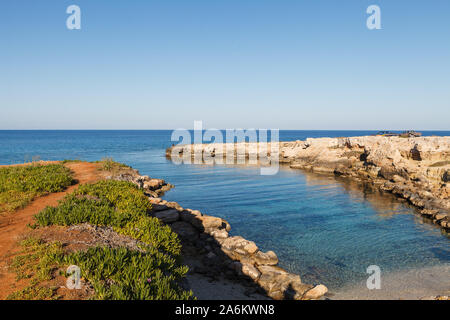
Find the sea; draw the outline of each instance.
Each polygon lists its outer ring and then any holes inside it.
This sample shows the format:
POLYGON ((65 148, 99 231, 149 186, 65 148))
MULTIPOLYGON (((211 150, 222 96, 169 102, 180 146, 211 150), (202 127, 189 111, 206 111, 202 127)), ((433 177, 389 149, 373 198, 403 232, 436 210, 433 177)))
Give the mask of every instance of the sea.
MULTIPOLYGON (((250 166, 176 164, 165 157, 165 149, 178 141, 171 141, 172 130, 111 130, 53 131, 37 130, 15 131, 0 131, 0 164, 11 164, 27 162, 34 160, 55 160, 74 159, 94 161, 109 157, 138 169, 141 174, 163 179, 176 186, 162 197, 169 201, 176 201, 184 208, 196 209, 206 214, 222 217, 231 223, 231 235, 240 235, 255 242, 262 251, 272 250, 277 253, 281 266, 292 272, 300 274, 305 283, 323 283, 333 292, 362 283, 369 277, 368 267, 374 265, 379 267, 383 275, 390 275, 429 268, 448 268, 450 264, 450 236, 416 214, 413 207, 399 201, 392 196, 383 194, 366 186, 345 179, 281 167, 277 174, 266 176, 260 174, 259 168, 250 166)), ((376 131, 303 131, 285 130, 279 132, 280 141, 303 140, 307 138, 374 135, 376 131)), ((450 131, 422 131, 423 135, 450 136, 450 131)))

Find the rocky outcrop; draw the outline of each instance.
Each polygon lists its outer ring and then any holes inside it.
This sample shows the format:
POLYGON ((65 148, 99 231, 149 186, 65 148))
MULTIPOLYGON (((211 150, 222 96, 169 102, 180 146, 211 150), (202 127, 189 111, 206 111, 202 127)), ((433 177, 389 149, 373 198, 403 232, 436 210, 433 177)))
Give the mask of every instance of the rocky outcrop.
POLYGON ((117 173, 105 178, 110 179, 121 181, 127 181, 131 182, 144 190, 147 195, 153 197, 159 197, 163 195, 167 191, 173 188, 174 186, 165 182, 164 180, 160 179, 151 178, 148 176, 141 176, 137 170, 128 167, 124 168, 117 173))
MULTIPOLYGON (((450 229, 450 137, 412 137, 408 138, 376 136, 366 136, 362 137, 336 138, 316 138, 303 141, 279 142, 279 161, 291 167, 321 173, 329 173, 371 183, 382 191, 391 193, 406 200, 418 208, 422 215, 445 229, 450 229)), ((228 144, 212 144, 177 146, 167 149, 166 154, 169 158, 173 153, 182 155, 185 151, 199 150, 205 158, 219 159, 219 164, 230 149, 234 150, 233 157, 237 157, 238 151, 245 153, 244 158, 261 158, 259 153, 262 148, 258 143, 237 143, 232 145, 228 144)))

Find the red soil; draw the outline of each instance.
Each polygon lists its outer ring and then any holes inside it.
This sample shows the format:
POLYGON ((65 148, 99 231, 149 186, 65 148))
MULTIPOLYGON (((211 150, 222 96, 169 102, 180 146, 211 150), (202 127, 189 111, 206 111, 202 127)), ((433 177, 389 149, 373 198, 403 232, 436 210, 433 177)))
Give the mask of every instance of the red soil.
POLYGON ((8 271, 8 264, 13 256, 20 250, 18 243, 30 229, 26 226, 33 223, 33 216, 43 209, 47 206, 56 206, 61 199, 67 194, 72 192, 77 188, 79 184, 88 183, 92 183, 102 179, 102 176, 97 164, 81 162, 64 164, 73 171, 76 184, 72 185, 62 192, 54 193, 40 197, 32 201, 29 205, 24 208, 8 214, 0 216, 0 299, 3 300, 11 293, 25 286, 25 281, 16 281, 16 275, 8 271))

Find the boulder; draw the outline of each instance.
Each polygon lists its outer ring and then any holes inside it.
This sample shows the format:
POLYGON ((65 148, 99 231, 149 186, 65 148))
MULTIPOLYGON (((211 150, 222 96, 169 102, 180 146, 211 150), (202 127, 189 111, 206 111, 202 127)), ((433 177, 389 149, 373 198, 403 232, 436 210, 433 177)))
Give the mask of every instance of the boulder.
POLYGON ((247 253, 252 254, 258 251, 258 247, 256 245, 253 241, 249 241, 243 248, 247 253))
POLYGON ((292 298, 295 300, 300 300, 304 299, 304 295, 307 291, 312 289, 313 287, 312 285, 306 284, 299 282, 296 281, 291 283, 291 286, 294 292, 294 294, 292 298))
POLYGON ((159 204, 162 200, 161 198, 155 197, 150 197, 148 198, 150 203, 155 204, 159 204))
POLYGON ((320 298, 328 292, 328 290, 326 286, 322 285, 318 285, 308 291, 303 295, 303 299, 308 300, 315 300, 320 298))
POLYGON ((159 196, 160 195, 156 192, 151 190, 145 190, 144 194, 150 197, 148 198, 158 198, 159 196))
POLYGON ((182 211, 182 219, 190 223, 199 230, 203 232, 205 231, 209 233, 216 229, 223 229, 227 231, 231 229, 229 224, 225 220, 218 217, 209 216, 205 215, 199 215, 192 212, 186 211, 188 212, 182 211))
POLYGON ((167 202, 166 205, 167 207, 175 209, 178 211, 183 211, 184 209, 176 202, 167 202))
POLYGON ((421 214, 429 216, 432 216, 438 213, 439 211, 435 209, 424 209, 420 211, 421 213, 421 214))
POLYGON ((182 239, 187 240, 193 241, 197 239, 198 237, 198 233, 196 229, 190 224, 186 222, 182 221, 176 221, 178 222, 174 222, 171 226, 172 230, 179 235, 182 239))
POLYGON ((181 220, 189 223, 192 225, 194 225, 196 218, 202 215, 200 211, 196 210, 186 209, 181 212, 180 211, 180 216, 181 220))
POLYGON ((144 189, 152 190, 153 191, 159 189, 165 184, 164 180, 156 179, 151 179, 147 181, 144 181, 143 186, 144 189))
POLYGON ((300 299, 308 288, 301 285, 301 280, 299 275, 291 274, 279 267, 273 266, 257 266, 258 270, 262 273, 258 280, 258 284, 266 291, 267 295, 274 299, 278 300, 287 299, 300 299), (298 292, 295 288, 297 288, 298 292))
POLYGON ((268 266, 262 265, 264 266, 257 266, 257 267, 262 274, 273 275, 271 276, 278 275, 287 274, 289 273, 280 267, 276 266, 268 266))
POLYGON ((278 263, 278 259, 276 254, 272 251, 268 251, 265 253, 261 251, 258 251, 252 258, 258 266, 259 265, 277 265, 278 263))
POLYGON ((225 230, 224 229, 220 230, 214 229, 214 230, 210 232, 210 235, 214 237, 216 239, 224 239, 228 238, 228 232, 225 230))
POLYGON ((174 186, 170 184, 165 184, 167 185, 164 185, 159 189, 158 190, 159 193, 162 194, 166 192, 167 191, 168 191, 174 187, 174 186))
POLYGON ((242 266, 241 270, 243 274, 251 278, 252 280, 257 281, 261 275, 261 272, 256 268, 252 265, 247 263, 243 263, 242 266))
POLYGON ((165 204, 161 204, 163 203, 161 200, 160 202, 152 205, 152 212, 163 211, 163 210, 167 210, 168 208, 165 204))
POLYGON ((166 223, 171 223, 177 221, 179 218, 179 214, 177 210, 175 209, 169 209, 167 210, 159 211, 155 212, 155 214, 154 215, 163 222, 166 223))
POLYGON ((252 255, 259 250, 254 242, 247 240, 240 236, 235 236, 233 237, 229 237, 225 239, 222 243, 222 251, 228 256, 234 260, 240 260, 244 258, 252 255))

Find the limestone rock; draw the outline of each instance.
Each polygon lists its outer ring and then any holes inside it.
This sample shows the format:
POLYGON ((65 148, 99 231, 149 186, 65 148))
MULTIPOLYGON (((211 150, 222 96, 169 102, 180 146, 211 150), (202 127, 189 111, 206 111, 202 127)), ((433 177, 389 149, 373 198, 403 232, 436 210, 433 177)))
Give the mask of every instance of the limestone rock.
MULTIPOLYGON (((331 173, 350 177, 374 184, 384 191, 391 192, 400 198, 406 199, 420 209, 436 209, 450 212, 450 186, 445 186, 450 180, 450 137, 406 137, 365 136, 361 137, 337 138, 309 138, 304 141, 279 142, 279 160, 284 163, 288 163, 292 168, 299 168, 318 172, 331 173)), ((187 145, 180 148, 179 152, 195 149, 218 158, 230 148, 229 144, 212 143, 212 144, 187 145)), ((242 142, 231 145, 231 154, 235 157, 238 150, 243 150, 245 158, 249 159, 255 157, 261 159, 261 145, 257 143, 242 142)))
POLYGON ((257 266, 258 270, 262 273, 258 280, 258 284, 263 288, 270 297, 277 300, 286 299, 300 299, 308 288, 304 286, 302 286, 300 277, 299 275, 291 274, 279 267, 273 266, 257 266))
POLYGON ((198 233, 196 229, 190 224, 186 222, 182 221, 176 221, 178 222, 174 222, 171 226, 172 230, 176 233, 183 239, 193 241, 197 239, 198 237, 198 233))
POLYGON ((251 241, 245 239, 239 236, 235 236, 233 237, 229 237, 225 239, 222 243, 222 250, 231 258, 235 260, 240 260, 245 257, 250 256, 255 253, 258 249, 255 243, 251 241))
POLYGON ((210 234, 212 236, 216 239, 226 239, 228 237, 228 233, 227 231, 222 229, 223 230, 218 230, 214 229, 210 234))
POLYGON ((312 289, 308 291, 303 295, 303 299, 318 299, 327 293, 328 291, 327 287, 323 285, 317 285, 312 289))
POLYGON ((183 211, 184 209, 176 202, 167 202, 166 205, 167 207, 175 209, 178 211, 183 211))
POLYGON ((252 265, 250 264, 245 263, 243 264, 242 265, 242 272, 243 274, 248 276, 252 279, 256 281, 261 275, 260 271, 252 265))
POLYGON ((163 222, 166 223, 171 223, 177 221, 179 218, 179 214, 177 210, 175 209, 170 209, 166 210, 160 211, 155 212, 155 216, 163 222))
POLYGON ((197 215, 191 212, 182 212, 182 219, 189 222, 195 227, 201 231, 206 231, 210 232, 215 229, 223 229, 227 231, 231 229, 229 225, 225 220, 218 217, 209 216, 205 215, 197 215))
POLYGON ((143 188, 146 189, 148 189, 153 191, 157 189, 161 188, 161 186, 165 184, 164 180, 156 179, 151 179, 147 181, 146 180, 143 184, 143 188))
POLYGON ((261 251, 259 251, 252 257, 258 266, 259 265, 277 265, 278 263, 278 259, 276 254, 272 251, 268 251, 265 253, 261 251))
POLYGON ((159 204, 162 200, 161 198, 155 197, 150 197, 148 198, 150 203, 155 204, 159 204))

